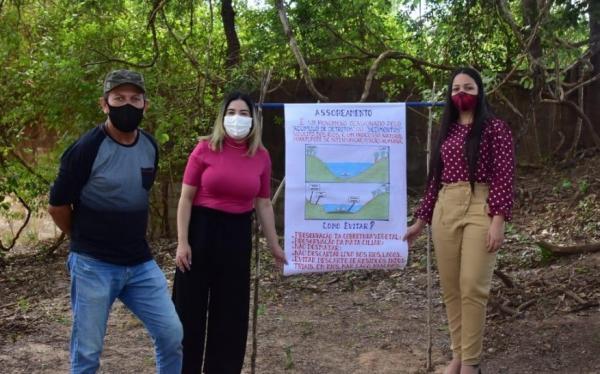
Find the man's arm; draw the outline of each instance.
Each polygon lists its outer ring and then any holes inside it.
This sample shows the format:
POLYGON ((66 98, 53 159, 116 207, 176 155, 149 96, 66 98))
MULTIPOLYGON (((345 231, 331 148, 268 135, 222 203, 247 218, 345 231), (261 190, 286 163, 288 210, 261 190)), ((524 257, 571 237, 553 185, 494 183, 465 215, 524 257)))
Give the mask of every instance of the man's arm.
POLYGON ((71 231, 72 213, 72 209, 71 205, 63 205, 57 206, 49 205, 48 211, 52 218, 54 222, 66 235, 70 235, 71 231))

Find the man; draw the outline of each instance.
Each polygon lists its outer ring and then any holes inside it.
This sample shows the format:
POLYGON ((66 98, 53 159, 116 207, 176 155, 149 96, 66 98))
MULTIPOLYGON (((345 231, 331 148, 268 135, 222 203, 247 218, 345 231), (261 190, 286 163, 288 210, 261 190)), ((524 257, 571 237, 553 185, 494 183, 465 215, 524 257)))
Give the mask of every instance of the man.
POLYGON ((118 298, 145 324, 155 344, 157 372, 163 374, 180 373, 182 356, 182 328, 169 294, 166 280, 163 273, 152 258, 145 236, 147 226, 149 191, 154 181, 158 162, 158 150, 154 139, 138 127, 148 106, 143 77, 138 73, 126 70, 118 70, 107 74, 104 83, 104 94, 100 101, 103 112, 107 114, 107 120, 85 134, 65 151, 61 158, 59 174, 51 189, 49 212, 57 226, 71 238, 68 266, 71 278, 71 302, 73 317, 70 352, 71 373, 95 373, 98 369, 109 312, 114 301, 118 298))

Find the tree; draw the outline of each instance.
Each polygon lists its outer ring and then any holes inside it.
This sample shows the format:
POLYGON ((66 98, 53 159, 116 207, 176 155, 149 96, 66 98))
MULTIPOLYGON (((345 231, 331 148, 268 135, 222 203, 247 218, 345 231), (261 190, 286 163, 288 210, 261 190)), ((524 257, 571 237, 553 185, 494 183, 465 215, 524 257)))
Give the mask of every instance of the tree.
MULTIPOLYGON (((224 92, 236 87, 252 92, 259 87, 261 71, 273 68, 273 81, 301 80, 310 86, 316 100, 326 101, 322 82, 349 78, 364 81, 362 89, 346 93, 349 101, 372 99, 373 87, 381 87, 377 100, 419 100, 433 84, 446 81, 449 71, 460 65, 473 65, 482 72, 491 98, 517 117, 516 135, 535 129, 541 136, 523 139, 522 149, 538 149, 538 161, 554 154, 570 158, 578 147, 599 146, 600 55, 598 2, 590 0, 535 0, 429 1, 423 13, 415 17, 416 1, 360 0, 345 1, 289 0, 258 8, 245 1, 161 1, 109 0, 101 1, 0 1, 0 60, 4 74, 0 74, 0 197, 21 198, 34 211, 45 204, 43 197, 56 171, 59 154, 79 135, 105 118, 96 105, 103 76, 111 69, 127 67, 141 71, 146 77, 151 108, 144 120, 144 127, 155 135, 161 148, 160 173, 152 207, 157 235, 169 235, 169 209, 187 157, 200 135, 209 133, 224 92), (582 125, 564 129, 562 142, 547 122, 535 119, 560 108, 579 118, 582 125), (221 22, 214 22, 213 4, 220 6, 221 22), (525 92, 528 102, 517 102, 514 98, 525 92)), ((389 156, 380 150, 378 160, 389 156)))
POLYGON ((600 79, 595 79, 600 77, 600 2, 593 0, 588 0, 589 34, 589 40, 588 45, 591 52, 590 63, 595 80, 586 88, 585 102, 586 112, 587 116, 591 119, 595 129, 600 133, 600 79))
POLYGON ((225 67, 229 69, 240 64, 240 43, 237 35, 235 23, 235 14, 231 0, 221 0, 221 15, 225 34, 227 43, 227 54, 225 60, 225 67))

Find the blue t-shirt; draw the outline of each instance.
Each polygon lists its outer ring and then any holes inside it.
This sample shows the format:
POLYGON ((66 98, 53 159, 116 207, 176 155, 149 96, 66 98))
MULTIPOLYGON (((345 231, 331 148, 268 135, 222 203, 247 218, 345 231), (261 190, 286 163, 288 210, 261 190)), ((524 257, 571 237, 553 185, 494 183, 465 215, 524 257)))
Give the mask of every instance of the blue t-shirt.
POLYGON ((60 171, 50 191, 50 204, 54 206, 73 205, 73 215, 71 233, 71 251, 85 254, 106 262, 122 265, 136 265, 152 258, 146 239, 146 233, 148 218, 149 192, 155 178, 158 162, 158 150, 155 140, 147 133, 139 129, 135 143, 128 145, 120 144, 107 133, 103 125, 99 125, 85 134, 65 151, 61 158, 60 171))

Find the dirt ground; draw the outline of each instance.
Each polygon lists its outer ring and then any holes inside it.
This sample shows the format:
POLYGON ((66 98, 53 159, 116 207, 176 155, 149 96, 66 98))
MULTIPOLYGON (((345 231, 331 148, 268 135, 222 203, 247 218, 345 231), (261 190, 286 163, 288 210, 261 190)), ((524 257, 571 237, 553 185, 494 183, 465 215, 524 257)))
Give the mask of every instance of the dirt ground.
MULTIPOLYGON (((498 268, 508 279, 495 278, 489 306, 482 367, 484 373, 600 373, 600 253, 555 257, 539 249, 534 242, 543 239, 558 244, 600 242, 600 197, 595 195, 600 183, 600 171, 596 171, 600 157, 594 156, 562 169, 544 169, 520 170, 519 178, 514 222, 507 226, 506 244, 498 260, 498 268)), ((427 280, 423 238, 411 250, 408 268, 396 271, 362 271, 281 278, 266 258, 261 272, 257 331, 258 347, 256 365, 256 373, 318 373, 345 374, 426 373, 427 343, 427 280)), ((24 249, 9 257, 6 266, 0 270, 0 373, 63 373, 68 371, 68 349, 70 329, 69 280, 64 264, 67 250, 64 244, 52 256, 42 255, 36 248, 24 249)), ((154 373, 154 356, 151 342, 142 325, 117 301, 110 317, 100 373, 154 373)), ((433 275, 432 363, 437 374, 450 358, 448 331, 436 271, 433 275)), ((171 281, 174 268, 172 251, 160 250, 173 245, 168 240, 153 243, 157 259, 171 281)), ((244 373, 250 373, 251 339, 250 335, 244 373)))

